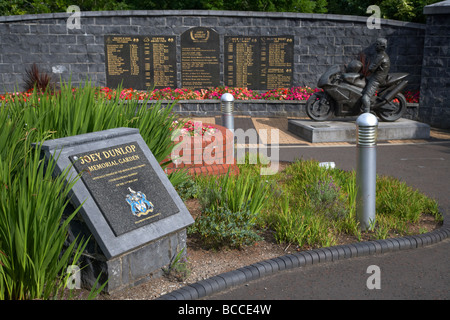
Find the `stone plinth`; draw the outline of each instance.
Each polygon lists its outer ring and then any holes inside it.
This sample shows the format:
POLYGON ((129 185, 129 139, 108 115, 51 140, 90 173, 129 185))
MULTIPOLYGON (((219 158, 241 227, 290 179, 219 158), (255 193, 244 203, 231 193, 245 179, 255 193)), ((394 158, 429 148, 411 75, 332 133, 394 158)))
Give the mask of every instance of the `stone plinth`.
MULTIPOLYGON (((355 121, 329 121, 319 122, 311 120, 296 120, 290 119, 288 122, 288 131, 297 135, 309 142, 315 143, 332 142, 356 142, 356 126, 355 121)), ((379 122, 378 127, 378 141, 412 139, 426 139, 430 137, 430 126, 426 124, 411 120, 405 119, 399 119, 398 121, 392 122, 379 122)))

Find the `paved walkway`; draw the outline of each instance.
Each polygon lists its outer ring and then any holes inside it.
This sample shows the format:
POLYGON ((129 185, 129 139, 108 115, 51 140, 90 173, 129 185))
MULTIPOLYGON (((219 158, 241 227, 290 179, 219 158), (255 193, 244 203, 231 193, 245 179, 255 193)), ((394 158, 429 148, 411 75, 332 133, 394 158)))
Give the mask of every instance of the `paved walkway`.
MULTIPOLYGON (((235 129, 240 128, 247 130, 250 128, 256 129, 257 131, 266 129, 268 133, 267 140, 262 136, 259 137, 262 144, 271 144, 271 138, 270 131, 274 129, 279 129, 279 145, 283 147, 292 146, 312 146, 316 147, 331 146, 347 146, 356 145, 353 143, 342 142, 322 143, 311 143, 303 139, 288 131, 288 118, 280 117, 272 118, 262 117, 234 116, 235 129)), ((395 140, 383 141, 382 144, 411 144, 435 142, 450 141, 450 131, 431 128, 430 139, 406 140, 395 140)), ((215 117, 193 117, 192 120, 212 124, 222 124, 220 115, 215 117)), ((290 117, 289 119, 306 119, 304 118, 290 117)))
MULTIPOLYGON (((321 299, 450 299, 450 163, 450 133, 440 130, 432 130, 431 139, 410 141, 387 141, 379 143, 377 149, 377 174, 390 175, 400 179, 412 186, 437 199, 444 214, 444 226, 437 231, 427 234, 396 239, 367 242, 352 245, 313 250, 269 260, 223 274, 177 290, 162 297, 162 299, 205 299, 242 300, 253 299, 257 300, 321 299), (380 267, 380 289, 368 289, 367 282, 371 274, 367 272, 367 268, 373 265, 380 267)), ((297 158, 312 159, 335 162, 336 167, 346 170, 354 169, 356 164, 356 149, 354 145, 344 143, 326 144, 310 144, 287 132, 287 119, 244 118, 235 122, 235 129, 240 120, 247 128, 250 120, 255 128, 279 129, 286 143, 280 149, 280 161, 292 161, 297 158)), ((212 123, 214 118, 201 121, 212 123)))

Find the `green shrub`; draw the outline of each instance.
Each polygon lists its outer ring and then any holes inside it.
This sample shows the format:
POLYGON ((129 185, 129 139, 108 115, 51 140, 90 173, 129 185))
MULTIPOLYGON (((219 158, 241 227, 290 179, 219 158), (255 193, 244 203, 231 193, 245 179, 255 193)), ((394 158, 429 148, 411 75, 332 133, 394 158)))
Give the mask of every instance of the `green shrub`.
POLYGON ((221 176, 215 176, 197 177, 196 181, 198 189, 197 193, 202 206, 202 213, 196 220, 194 226, 190 228, 190 233, 197 233, 205 245, 218 248, 223 246, 237 248, 250 244, 261 239, 258 235, 257 231, 257 227, 261 212, 269 200, 272 193, 272 185, 261 178, 253 172, 252 171, 242 172, 237 176, 229 173, 221 176))
MULTIPOLYGON (((281 196, 274 197, 269 205, 270 210, 265 218, 268 225, 273 230, 277 241, 298 244, 296 245, 322 246, 336 243, 337 236, 341 233, 355 236, 361 240, 362 234, 356 216, 356 192, 355 171, 347 172, 337 169, 327 169, 320 167, 317 161, 306 161, 300 160, 287 167, 285 172, 276 176, 282 189, 281 196)), ((378 239, 386 238, 391 232, 407 235, 410 224, 417 222, 422 215, 427 214, 434 216, 437 221, 442 221, 442 216, 438 210, 437 202, 405 184, 397 179, 390 177, 377 177, 376 209, 376 222, 374 231, 368 235, 373 238, 378 239)))
POLYGON ((307 189, 305 191, 306 200, 316 213, 320 214, 329 219, 337 221, 344 218, 348 213, 345 199, 341 192, 341 187, 336 184, 332 176, 329 174, 317 182, 311 185, 307 185, 307 189))
POLYGON ((377 213, 388 216, 393 216, 401 220, 410 221, 414 223, 417 222, 422 214, 429 214, 439 219, 443 218, 438 211, 438 206, 436 201, 428 197, 395 178, 386 176, 382 176, 377 178, 377 190, 376 207, 377 213))
POLYGON ((190 233, 196 233, 205 245, 215 248, 227 247, 234 248, 240 248, 246 245, 250 245, 261 239, 256 230, 256 225, 257 215, 250 210, 249 207, 244 207, 238 211, 233 211, 226 207, 217 207, 216 209, 208 208, 203 212, 201 216, 197 218, 193 226, 189 230, 190 233))
POLYGON ((222 207, 226 207, 235 212, 239 211, 246 205, 253 214, 258 215, 266 203, 272 192, 272 185, 251 172, 241 173, 237 176, 229 173, 218 177, 214 176, 205 178, 198 180, 202 191, 199 197, 202 204, 203 208, 207 208, 216 209, 222 207))
POLYGON ((168 175, 170 179, 172 174, 177 174, 179 177, 179 179, 172 178, 171 180, 172 184, 174 184, 176 191, 183 201, 194 198, 197 198, 199 193, 200 193, 200 189, 198 185, 195 180, 190 177, 187 176, 187 173, 181 173, 184 171, 177 171, 168 175))
POLYGON ((330 220, 326 217, 317 213, 313 207, 307 205, 303 205, 286 195, 279 200, 281 204, 279 209, 270 214, 270 225, 274 232, 275 239, 280 243, 284 243, 294 244, 300 247, 305 245, 312 246, 327 246, 334 245, 336 241, 335 237, 331 231, 330 224, 330 220))

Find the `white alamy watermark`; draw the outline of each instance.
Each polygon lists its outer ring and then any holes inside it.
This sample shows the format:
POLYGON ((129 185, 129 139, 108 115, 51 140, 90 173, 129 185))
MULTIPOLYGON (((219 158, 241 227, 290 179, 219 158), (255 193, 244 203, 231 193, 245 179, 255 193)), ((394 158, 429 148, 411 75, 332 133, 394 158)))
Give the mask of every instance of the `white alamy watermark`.
POLYGON ((367 8, 366 13, 371 14, 373 14, 367 19, 366 24, 369 29, 381 29, 381 11, 378 5, 371 5, 367 8))
POLYGON ((66 272, 68 275, 67 279, 66 286, 69 289, 80 289, 81 287, 81 277, 80 268, 76 265, 71 265, 67 268, 66 272))
POLYGON ((68 30, 69 29, 81 29, 81 11, 78 5, 72 5, 68 7, 66 11, 68 13, 72 13, 67 20, 66 25, 68 30))
POLYGON ((261 175, 272 175, 278 172, 279 164, 279 129, 272 129, 268 131, 267 129, 261 129, 258 131, 252 128, 245 131, 242 129, 235 130, 234 133, 237 145, 241 145, 243 148, 237 148, 236 153, 237 164, 245 164, 245 152, 246 154, 245 142, 248 137, 248 146, 254 146, 257 156, 249 158, 249 164, 257 164, 258 160, 261 164, 266 165, 270 163, 270 167, 263 167, 259 170, 261 175), (268 133, 269 131, 271 136, 270 151, 270 157, 268 154, 268 145, 261 142, 267 141, 268 133), (258 135, 260 139, 258 140, 258 135))
MULTIPOLYGON (((173 141, 179 141, 180 134, 183 138, 181 142, 172 150, 171 158, 176 166, 183 164, 188 165, 205 163, 206 165, 219 164, 234 164, 236 155, 236 163, 241 164, 245 163, 246 145, 251 146, 258 155, 255 157, 249 157, 249 164, 257 164, 259 158, 259 163, 270 166, 261 168, 260 175, 272 175, 278 172, 279 164, 279 129, 274 129, 270 130, 264 129, 258 131, 252 128, 245 131, 242 129, 235 130, 225 137, 220 130, 212 130, 202 133, 202 130, 192 133, 184 129, 174 131, 171 137, 173 141), (269 131, 271 140, 270 146, 261 142, 267 141, 269 131), (234 151, 234 140, 237 146, 241 146, 234 151)), ((202 128, 202 122, 194 122, 194 128, 202 128)))
POLYGON ((379 266, 375 265, 371 265, 367 267, 366 273, 372 274, 367 278, 366 285, 369 290, 377 289, 381 289, 381 271, 379 266))

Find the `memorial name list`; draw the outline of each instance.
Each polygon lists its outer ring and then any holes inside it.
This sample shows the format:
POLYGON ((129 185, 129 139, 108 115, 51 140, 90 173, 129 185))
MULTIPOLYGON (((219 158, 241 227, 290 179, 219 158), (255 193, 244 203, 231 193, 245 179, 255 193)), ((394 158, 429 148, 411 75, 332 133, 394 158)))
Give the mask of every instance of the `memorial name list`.
POLYGON ((106 71, 107 87, 116 87, 121 84, 125 87, 129 87, 139 90, 146 90, 156 88, 177 87, 176 49, 175 36, 121 36, 107 35, 105 39, 106 71))
POLYGON ((248 36, 244 37, 238 36, 225 36, 225 85, 232 87, 245 87, 252 89, 266 90, 270 89, 292 87, 293 60, 294 45, 293 36, 248 36))
POLYGON ((178 75, 176 36, 129 36, 109 35, 105 36, 106 72, 107 86, 116 87, 121 84, 126 87, 142 90, 168 88, 178 88, 177 79, 181 80, 181 87, 189 89, 203 89, 223 85, 231 87, 245 87, 258 90, 266 90, 293 86, 294 36, 224 36, 223 77, 222 81, 220 57, 221 53, 220 40, 218 33, 210 28, 196 27, 183 32, 180 37, 180 75, 178 75))

